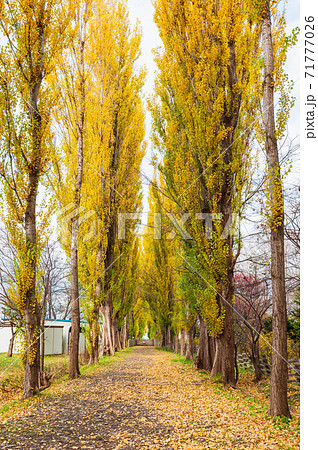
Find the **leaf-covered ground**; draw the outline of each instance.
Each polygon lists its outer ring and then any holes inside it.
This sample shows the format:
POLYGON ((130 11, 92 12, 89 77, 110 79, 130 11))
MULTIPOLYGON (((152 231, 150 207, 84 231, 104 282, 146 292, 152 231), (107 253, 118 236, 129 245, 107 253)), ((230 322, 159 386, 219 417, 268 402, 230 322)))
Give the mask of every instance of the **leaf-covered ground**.
MULTIPOLYGON (((8 403, 11 403, 15 400, 19 399, 23 395, 23 391, 24 369, 22 364, 20 354, 15 354, 10 358, 1 352, 0 357, 0 418, 2 410, 6 410, 8 403)), ((55 382, 68 374, 68 355, 50 355, 45 357, 44 362, 44 368, 46 372, 54 373, 54 382, 55 382)))
POLYGON ((2 426, 0 438, 0 448, 29 449, 93 449, 97 448, 112 449, 235 449, 299 449, 299 435, 296 418, 289 424, 275 422, 265 415, 263 401, 246 398, 242 389, 225 389, 218 383, 211 383, 210 379, 190 367, 179 362, 175 355, 148 347, 136 347, 131 353, 127 353, 119 364, 102 367, 79 379, 48 390, 48 394, 27 414, 17 419, 10 419, 2 426))

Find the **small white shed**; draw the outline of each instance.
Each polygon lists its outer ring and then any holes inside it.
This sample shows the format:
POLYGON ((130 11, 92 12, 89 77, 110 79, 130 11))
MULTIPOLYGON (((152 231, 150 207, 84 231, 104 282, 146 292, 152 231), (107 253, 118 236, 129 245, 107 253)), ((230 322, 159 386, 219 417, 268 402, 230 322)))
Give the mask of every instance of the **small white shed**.
POLYGON ((44 335, 40 338, 44 337, 44 351, 45 355, 52 355, 63 354, 63 325, 59 326, 45 326, 44 333, 44 335))
MULTIPOLYGON (((69 354, 69 347, 71 328, 71 320, 53 319, 45 319, 45 355, 56 354, 69 354), (51 353, 52 350, 55 353, 51 353)), ((79 353, 83 353, 85 349, 85 336, 81 331, 79 342, 79 353)), ((85 324, 82 320, 80 324, 85 324)))
POLYGON ((10 340, 12 335, 10 324, 7 322, 0 322, 0 353, 5 353, 8 351, 9 343, 10 340))
MULTIPOLYGON (((53 319, 45 319, 44 328, 44 351, 46 355, 69 354, 69 347, 71 327, 71 320, 53 319)), ((10 325, 8 321, 0 321, 0 353, 7 353, 10 339, 12 335, 10 325)), ((83 353, 85 349, 85 336, 81 331, 79 342, 79 353, 83 353)), ((17 353, 19 350, 19 343, 17 339, 14 346, 13 353, 17 353)))

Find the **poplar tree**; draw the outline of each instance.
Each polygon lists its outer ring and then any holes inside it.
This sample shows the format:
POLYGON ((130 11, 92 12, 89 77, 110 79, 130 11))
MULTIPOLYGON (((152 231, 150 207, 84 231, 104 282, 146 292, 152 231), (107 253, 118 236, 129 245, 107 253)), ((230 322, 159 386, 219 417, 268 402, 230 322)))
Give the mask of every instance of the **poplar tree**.
POLYGON ((266 179, 267 199, 266 224, 270 231, 271 266, 272 298, 273 309, 272 320, 273 337, 272 342, 273 349, 272 358, 270 392, 270 415, 275 416, 281 416, 290 417, 287 394, 288 380, 287 327, 286 293, 285 278, 285 259, 283 182, 278 147, 278 140, 284 136, 290 109, 295 101, 290 94, 291 86, 286 75, 283 70, 288 48, 295 43, 297 35, 294 31, 290 37, 286 36, 284 15, 279 12, 277 2, 267 0, 261 3, 263 52, 264 59, 263 102, 264 138, 267 163, 267 175, 266 179), (275 90, 280 98, 280 107, 275 118, 275 90), (276 21, 276 26, 272 26, 272 13, 276 21))
POLYGON ((57 56, 67 42, 67 34, 72 10, 69 2, 32 0, 22 1, 8 0, 0 4, 0 27, 7 44, 1 47, 0 54, 1 147, 0 156, 0 174, 3 187, 3 217, 10 241, 17 251, 17 261, 16 270, 17 286, 16 299, 24 321, 25 331, 25 351, 23 358, 25 365, 24 391, 23 398, 29 398, 40 391, 40 329, 41 323, 40 294, 37 289, 37 269, 40 253, 42 249, 41 240, 49 222, 52 209, 48 208, 37 209, 39 187, 43 178, 43 174, 49 169, 53 153, 50 112, 56 97, 56 90, 48 88, 49 81, 56 64, 57 56))
MULTIPOLYGON (((139 213, 141 202, 141 186, 139 170, 144 151, 144 116, 141 93, 145 75, 144 70, 135 68, 139 56, 141 35, 138 27, 131 29, 126 1, 108 0, 95 0, 86 5, 79 4, 79 21, 75 28, 70 56, 63 59, 58 77, 62 86, 63 109, 58 105, 57 116, 63 133, 62 154, 56 168, 62 182, 58 194, 65 206, 65 216, 70 212, 71 223, 63 240, 64 246, 72 261, 72 235, 76 230, 76 261, 81 260, 77 270, 74 265, 77 287, 80 279, 81 292, 72 300, 74 314, 72 320, 79 326, 79 313, 81 304, 88 323, 87 335, 91 362, 98 362, 99 318, 101 312, 103 323, 100 355, 113 354, 120 345, 119 328, 123 327, 127 313, 127 306, 131 300, 132 283, 123 283, 123 272, 134 273, 135 267, 134 258, 128 258, 128 254, 136 255, 137 247, 131 238, 123 242, 117 242, 117 222, 119 212, 139 213), (114 295, 120 284, 124 292, 122 305, 114 304, 114 295)), ((74 375, 70 365, 70 377, 74 375)), ((79 327, 75 331, 77 340, 79 327)))
POLYGON ((173 314, 175 309, 176 277, 175 265, 176 259, 176 251, 178 244, 178 239, 174 236, 174 232, 172 224, 167 215, 171 210, 171 201, 161 193, 164 186, 163 178, 159 176, 159 181, 154 180, 150 188, 149 197, 149 211, 147 229, 143 242, 145 257, 144 295, 153 312, 154 318, 158 323, 160 330, 161 346, 171 350, 173 342, 172 327, 173 314))
POLYGON ((141 91, 146 73, 135 66, 140 54, 141 33, 138 27, 132 29, 129 23, 128 10, 125 1, 117 1, 113 6, 115 13, 115 26, 112 30, 112 44, 110 56, 112 62, 107 71, 104 87, 111 85, 111 116, 110 121, 111 127, 109 140, 105 142, 107 150, 107 161, 103 162, 104 172, 107 176, 107 185, 102 189, 103 193, 101 202, 102 208, 103 237, 102 248, 102 274, 101 285, 100 310, 103 322, 103 330, 100 354, 114 354, 116 346, 114 339, 114 328, 118 319, 114 315, 114 303, 112 287, 112 267, 121 254, 116 254, 116 249, 121 247, 116 242, 118 227, 118 213, 139 213, 141 202, 141 195, 140 166, 144 151, 144 114, 141 96, 141 91))
POLYGON ((72 30, 68 47, 60 56, 58 69, 54 81, 59 85, 60 93, 59 100, 55 108, 55 119, 58 125, 60 133, 58 137, 62 148, 62 153, 59 163, 59 175, 57 179, 56 194, 59 198, 62 208, 62 214, 66 213, 71 214, 70 225, 70 241, 66 246, 69 253, 71 269, 71 328, 69 352, 70 356, 69 365, 69 378, 73 379, 80 375, 78 358, 80 325, 80 312, 79 299, 80 295, 78 275, 79 228, 80 222, 80 210, 82 198, 82 189, 84 165, 88 155, 86 148, 86 103, 88 76, 88 70, 86 58, 89 44, 88 33, 89 22, 92 12, 92 0, 79 0, 74 3, 74 18, 72 22, 72 30), (66 166, 61 169, 61 160, 66 166))

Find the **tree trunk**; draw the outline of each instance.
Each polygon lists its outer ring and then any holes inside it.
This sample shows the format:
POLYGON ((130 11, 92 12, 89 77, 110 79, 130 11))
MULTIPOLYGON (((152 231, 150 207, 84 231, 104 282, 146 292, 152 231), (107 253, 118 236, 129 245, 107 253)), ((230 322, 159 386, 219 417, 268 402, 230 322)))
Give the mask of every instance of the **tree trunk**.
POLYGON ((114 352, 119 351, 117 350, 116 331, 116 324, 115 326, 116 317, 113 317, 111 330, 112 342, 113 342, 114 352))
POLYGON ((123 328, 122 328, 118 330, 118 341, 120 349, 121 351, 124 348, 123 343, 123 328))
POLYGON ((257 338, 257 341, 252 341, 251 346, 251 360, 255 370, 255 381, 257 382, 261 380, 263 374, 262 371, 260 364, 259 349, 259 341, 257 338))
POLYGON ((215 352, 212 369, 211 372, 211 377, 215 377, 221 374, 222 374, 222 346, 219 339, 215 339, 215 352))
POLYGON ((93 364, 97 364, 99 360, 99 337, 100 333, 99 316, 99 306, 97 302, 95 302, 93 311, 92 328, 92 341, 91 345, 92 347, 91 354, 91 360, 93 364))
POLYGON ((121 331, 121 344, 122 348, 126 348, 128 346, 129 328, 129 315, 126 315, 124 320, 124 324, 121 331))
MULTIPOLYGON (((233 273, 235 262, 233 255, 233 238, 230 232, 230 226, 232 218, 232 206, 233 190, 235 187, 235 174, 233 171, 233 147, 236 129, 238 122, 240 110, 242 92, 237 89, 238 81, 236 69, 236 58, 234 41, 229 44, 229 59, 228 68, 229 92, 231 99, 228 112, 224 115, 223 124, 228 131, 222 142, 222 150, 224 154, 223 165, 221 190, 218 203, 218 212, 220 212, 222 217, 222 229, 225 234, 224 248, 227 252, 226 261, 226 281, 219 280, 219 293, 217 296, 217 302, 220 309, 224 310, 224 324, 222 334, 215 339, 216 343, 216 350, 211 375, 215 376, 221 373, 224 384, 235 386, 235 341, 233 311, 232 306, 234 294, 234 277, 233 273)), ((218 238, 222 241, 222 235, 218 238)))
POLYGON ((195 361, 196 368, 205 370, 209 372, 212 370, 214 355, 214 342, 212 337, 208 333, 206 323, 200 316, 200 334, 199 339, 198 352, 196 358, 196 363, 195 361))
POLYGON ((238 355, 237 349, 237 345, 235 343, 235 383, 236 385, 239 379, 239 370, 237 357, 238 355))
POLYGON ((13 353, 13 349, 14 343, 15 335, 12 335, 12 336, 9 341, 9 345, 7 355, 7 357, 12 357, 13 353))
POLYGON ((91 356, 91 363, 97 364, 99 359, 99 337, 100 333, 99 316, 100 305, 102 301, 102 296, 103 292, 102 285, 102 278, 100 274, 102 270, 102 263, 103 247, 102 242, 99 242, 98 247, 96 258, 96 264, 98 276, 96 281, 94 302, 92 322, 92 328, 91 332, 92 340, 91 344, 92 348, 90 358, 91 356))
POLYGON ((128 347, 128 341, 130 338, 130 334, 129 336, 130 330, 130 317, 129 313, 126 317, 126 322, 125 326, 126 330, 126 342, 125 347, 128 347))
POLYGON ((29 398, 39 393, 40 384, 40 342, 39 338, 40 330, 40 314, 39 307, 35 306, 34 308, 25 308, 26 334, 26 361, 25 365, 24 388, 23 398, 29 398))
POLYGON ((124 320, 124 324, 120 331, 120 337, 121 347, 123 350, 126 346, 126 323, 124 320))
POLYGON ((211 375, 212 376, 222 375, 223 384, 235 386, 235 339, 234 334, 233 313, 231 305, 234 293, 234 285, 233 272, 227 276, 228 287, 221 285, 221 296, 219 296, 219 303, 224 309, 225 314, 224 321, 224 328, 222 334, 215 339, 216 348, 211 375))
POLYGON ((69 369, 69 378, 74 379, 80 375, 79 366, 79 346, 80 324, 79 290, 78 277, 78 253, 79 231, 79 210, 81 202, 81 190, 83 175, 83 161, 84 139, 85 100, 84 56, 85 39, 80 38, 79 47, 80 45, 80 62, 79 66, 80 90, 81 95, 79 109, 79 116, 77 126, 77 167, 74 198, 76 213, 71 222, 71 310, 71 333, 70 346, 69 369))
POLYGON ((272 210, 270 227, 271 231, 270 241, 271 245, 271 269, 273 313, 272 318, 273 346, 270 390, 270 413, 273 417, 278 416, 290 417, 287 393, 288 380, 287 353, 287 323, 285 277, 284 234, 284 210, 281 177, 277 142, 275 132, 274 89, 274 58, 271 25, 271 18, 269 1, 266 1, 266 10, 262 24, 263 46, 265 65, 263 96, 263 115, 266 133, 266 152, 269 176, 270 194, 270 201, 272 210))
POLYGON ((187 340, 186 351, 185 360, 187 360, 192 361, 193 359, 194 347, 193 342, 194 326, 194 322, 187 332, 187 340))
POLYGON ((113 342, 112 331, 112 297, 110 293, 106 296, 106 300, 101 306, 100 310, 102 315, 103 325, 103 330, 101 343, 100 356, 105 356, 114 355, 115 353, 113 342))
POLYGON ((10 323, 11 331, 11 335, 12 335, 9 342, 8 352, 7 353, 7 357, 12 357, 13 353, 14 342, 15 338, 16 332, 15 333, 13 327, 12 323, 10 323))
MULTIPOLYGON (((104 281, 103 286, 104 292, 103 296, 104 300, 101 305, 101 310, 103 321, 103 328, 100 356, 109 355, 115 355, 115 345, 113 333, 113 302, 111 288, 111 274, 110 270, 114 262, 114 256, 116 233, 116 218, 113 216, 108 231, 108 238, 106 254, 104 265, 105 268, 104 273, 104 281)), ((111 193, 110 202, 114 202, 114 194, 111 188, 111 193)))
POLYGON ((127 346, 127 339, 127 322, 128 316, 126 316, 124 320, 124 324, 122 329, 121 332, 121 342, 122 348, 126 348, 127 346))
POLYGON ((184 327, 181 331, 180 349, 180 356, 185 356, 185 332, 184 327))
POLYGON ((165 329, 163 329, 161 330, 160 343, 160 347, 165 348, 166 344, 166 333, 165 329))
POLYGON ((121 337, 121 330, 118 330, 117 328, 117 345, 118 351, 121 351, 123 347, 122 348, 121 337))
MULTIPOLYGON (((27 200, 27 205, 25 215, 25 224, 26 246, 28 253, 27 267, 30 272, 30 281, 25 293, 25 299, 24 314, 25 322, 26 344, 25 370, 24 383, 24 389, 23 398, 29 398, 39 393, 40 383, 40 339, 41 317, 41 310, 36 295, 36 248, 37 244, 36 233, 36 202, 38 183, 38 172, 29 176, 29 182, 27 200)), ((32 111, 33 118, 32 122, 39 122, 38 127, 41 120, 37 113, 32 111)), ((33 140, 37 143, 37 135, 33 140)), ((37 128, 35 123, 33 127, 37 128)))
POLYGON ((169 324, 166 328, 166 347, 168 350, 172 350, 172 345, 173 345, 172 343, 171 328, 169 324))
POLYGON ((41 347, 40 356, 40 371, 43 372, 44 372, 44 366, 45 348, 45 333, 44 318, 42 314, 41 325, 41 336, 40 343, 41 347))
POLYGON ((72 379, 76 378, 80 375, 79 366, 79 346, 80 324, 79 292, 78 279, 78 241, 79 219, 78 214, 74 220, 72 220, 71 239, 71 334, 70 338, 69 361, 69 378, 72 379))
POLYGON ((118 317, 115 315, 112 326, 113 326, 112 330, 113 336, 114 350, 117 351, 121 351, 122 349, 120 340, 120 336, 118 328, 118 317))
POLYGON ((177 333, 174 337, 174 353, 178 354, 179 348, 179 340, 178 335, 177 333))

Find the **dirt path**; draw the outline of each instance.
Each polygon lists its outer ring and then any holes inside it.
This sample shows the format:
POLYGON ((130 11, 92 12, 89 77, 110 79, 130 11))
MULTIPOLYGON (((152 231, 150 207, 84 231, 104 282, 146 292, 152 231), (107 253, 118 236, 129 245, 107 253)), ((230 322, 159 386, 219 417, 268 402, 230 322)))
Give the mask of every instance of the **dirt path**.
POLYGON ((103 368, 92 375, 76 380, 67 392, 45 398, 31 413, 2 428, 0 434, 0 448, 9 449, 118 449, 157 449, 161 448, 180 449, 214 449, 253 448, 257 449, 298 448, 297 440, 291 446, 290 437, 287 444, 283 431, 274 429, 271 421, 266 421, 258 414, 253 415, 229 396, 228 391, 218 392, 207 381, 189 367, 172 361, 175 355, 145 347, 136 347, 119 364, 103 368))

